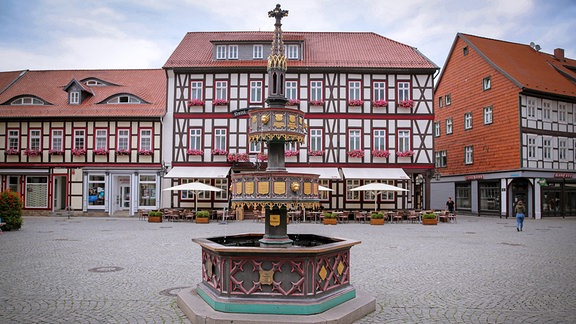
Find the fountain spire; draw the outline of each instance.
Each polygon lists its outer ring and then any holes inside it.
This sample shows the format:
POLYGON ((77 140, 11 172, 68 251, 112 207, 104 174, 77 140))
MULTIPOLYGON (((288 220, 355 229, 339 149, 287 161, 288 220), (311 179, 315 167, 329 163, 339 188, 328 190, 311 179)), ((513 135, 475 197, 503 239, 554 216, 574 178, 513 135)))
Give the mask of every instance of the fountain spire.
POLYGON ((287 102, 284 92, 284 85, 285 75, 287 68, 287 62, 284 53, 284 46, 282 38, 281 19, 289 15, 287 10, 282 10, 280 4, 277 4, 274 10, 268 11, 268 16, 276 19, 275 24, 274 36, 270 55, 268 57, 268 63, 267 67, 269 83, 268 97, 267 97, 266 101, 270 107, 279 107, 284 106, 287 102))

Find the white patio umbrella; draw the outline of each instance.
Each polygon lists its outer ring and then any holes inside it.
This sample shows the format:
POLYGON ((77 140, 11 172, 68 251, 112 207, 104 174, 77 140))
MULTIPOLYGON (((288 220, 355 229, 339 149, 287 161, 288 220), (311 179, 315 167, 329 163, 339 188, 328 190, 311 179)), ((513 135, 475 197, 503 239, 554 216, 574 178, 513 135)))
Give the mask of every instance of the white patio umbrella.
POLYGON ((375 196, 375 212, 377 209, 377 197, 384 192, 392 191, 397 192, 405 191, 409 191, 409 190, 395 186, 386 184, 384 183, 372 183, 351 189, 349 190, 351 191, 373 191, 375 196))
POLYGON ((334 191, 333 189, 319 185, 318 188, 319 191, 334 191))
POLYGON ((195 211, 197 211, 197 198, 198 192, 203 191, 209 191, 218 192, 224 190, 220 188, 219 188, 199 182, 191 182, 163 189, 163 190, 180 191, 192 191, 195 198, 195 211))

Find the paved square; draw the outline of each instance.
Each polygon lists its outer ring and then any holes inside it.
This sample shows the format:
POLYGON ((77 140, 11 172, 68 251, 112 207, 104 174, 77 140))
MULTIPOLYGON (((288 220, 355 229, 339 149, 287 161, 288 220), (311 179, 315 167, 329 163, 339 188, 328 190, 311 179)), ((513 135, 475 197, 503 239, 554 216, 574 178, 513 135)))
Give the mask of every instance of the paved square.
MULTIPOLYGON (((526 220, 524 232, 516 232, 514 219, 474 217, 459 217, 458 223, 433 226, 406 223, 375 226, 354 223, 329 226, 307 223, 289 224, 288 233, 309 233, 357 239, 363 242, 351 249, 352 267, 351 278, 354 286, 376 298, 377 310, 356 323, 576 323, 576 218, 558 219, 526 220)), ((182 288, 195 286, 200 280, 200 247, 191 242, 191 238, 264 231, 264 224, 250 221, 203 225, 167 222, 155 224, 131 218, 88 218, 25 217, 22 230, 0 234, 0 323, 189 323, 177 306, 175 294, 182 288)))

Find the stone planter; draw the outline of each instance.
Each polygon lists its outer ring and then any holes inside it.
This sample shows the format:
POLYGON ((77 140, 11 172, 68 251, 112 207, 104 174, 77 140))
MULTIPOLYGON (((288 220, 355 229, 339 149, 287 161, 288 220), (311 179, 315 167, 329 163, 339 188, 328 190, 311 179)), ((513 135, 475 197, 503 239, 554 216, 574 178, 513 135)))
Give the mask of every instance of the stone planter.
POLYGON ((425 225, 437 225, 438 223, 437 219, 422 219, 422 224, 425 225))
POLYGON ((196 218, 196 223, 199 224, 208 224, 210 219, 211 218, 199 217, 201 218, 196 218))
POLYGON ((381 218, 377 219, 371 218, 370 221, 370 225, 384 225, 384 218, 381 218))

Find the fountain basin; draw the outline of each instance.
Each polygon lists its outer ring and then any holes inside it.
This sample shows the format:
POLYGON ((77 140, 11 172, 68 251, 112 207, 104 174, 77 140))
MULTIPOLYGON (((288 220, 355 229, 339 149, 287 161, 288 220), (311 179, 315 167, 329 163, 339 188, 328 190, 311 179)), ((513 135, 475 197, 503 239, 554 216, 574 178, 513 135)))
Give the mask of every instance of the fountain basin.
POLYGON ((350 283, 350 248, 361 241, 320 236, 312 234, 290 234, 289 238, 294 242, 292 246, 279 248, 258 246, 263 234, 248 233, 222 237, 202 238, 192 240, 202 247, 202 281, 196 289, 197 294, 216 311, 239 313, 305 315, 321 313, 356 297, 356 291, 350 283))

